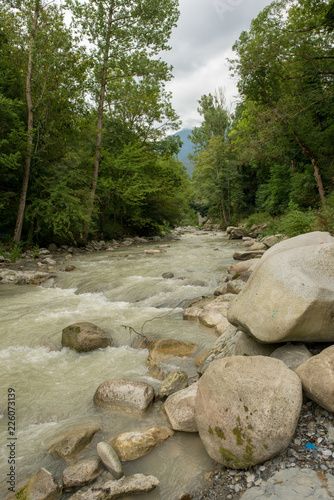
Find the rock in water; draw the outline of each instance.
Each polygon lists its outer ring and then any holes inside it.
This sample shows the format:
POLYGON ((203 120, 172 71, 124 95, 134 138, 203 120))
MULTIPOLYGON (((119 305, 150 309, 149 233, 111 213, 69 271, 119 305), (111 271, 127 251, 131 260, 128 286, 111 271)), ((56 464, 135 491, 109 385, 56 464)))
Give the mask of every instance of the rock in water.
POLYGON ((152 428, 145 431, 136 431, 123 433, 113 438, 110 443, 113 449, 115 450, 121 461, 125 461, 134 460, 147 454, 160 444, 173 435, 174 433, 169 427, 160 427, 158 428, 152 428))
POLYGON ((62 476, 63 482, 65 489, 71 489, 80 488, 93 482, 102 472, 103 468, 101 460, 97 457, 92 458, 84 459, 77 462, 67 467, 63 472, 62 476))
POLYGON ((168 397, 164 405, 164 410, 167 416, 167 418, 173 430, 188 432, 198 432, 195 414, 195 404, 198 387, 198 383, 194 383, 189 387, 173 394, 168 397))
POLYGON ((100 430, 100 425, 91 425, 89 426, 81 426, 70 431, 63 436, 52 444, 48 451, 49 454, 54 455, 70 463, 73 460, 86 448, 93 438, 96 432, 100 430))
POLYGON ((328 233, 315 232, 298 236, 289 240, 282 241, 267 251, 253 272, 245 287, 230 306, 228 313, 228 320, 239 329, 253 336, 262 342, 270 343, 288 341, 311 342, 334 342, 334 238, 328 233))
POLYGON ((181 370, 175 370, 168 375, 161 383, 160 390, 158 395, 160 398, 167 397, 172 394, 185 388, 188 386, 188 377, 187 373, 181 370))
POLYGON ((98 349, 107 347, 112 345, 111 339, 105 334, 101 328, 89 322, 81 322, 72 324, 62 330, 62 346, 71 348, 79 352, 87 352, 98 349))
POLYGON ((42 468, 36 472, 29 480, 26 485, 15 493, 14 495, 10 496, 8 500, 14 500, 19 499, 26 500, 57 500, 61 498, 62 487, 56 478, 49 473, 46 469, 42 468))
POLYGON ((184 342, 173 339, 160 339, 155 342, 152 346, 148 358, 148 364, 153 364, 159 362, 163 362, 170 359, 174 357, 189 357, 195 352, 197 347, 196 344, 189 342, 184 342))
POLYGON ((134 475, 122 478, 114 481, 112 480, 105 483, 99 487, 93 487, 86 491, 79 491, 69 498, 71 500, 112 500, 127 495, 148 493, 158 486, 159 482, 157 478, 153 476, 145 476, 142 474, 134 474, 134 475))
POLYGON ((99 442, 97 446, 97 451, 102 461, 107 469, 111 472, 115 479, 119 479, 124 476, 124 472, 121 463, 117 454, 115 450, 107 443, 103 442, 99 442))
POLYGON ((252 466, 270 459, 285 450, 288 446, 295 432, 302 405, 302 390, 300 378, 280 360, 262 356, 245 357, 237 356, 218 360, 211 364, 199 381, 196 402, 196 419, 200 437, 208 453, 213 459, 227 467, 238 469, 247 469, 252 466))
POLYGON ((103 382, 97 389, 94 396, 94 403, 97 405, 115 409, 132 410, 143 412, 147 410, 153 399, 154 395, 154 391, 153 387, 146 383, 128 380, 115 379, 111 379, 103 382))

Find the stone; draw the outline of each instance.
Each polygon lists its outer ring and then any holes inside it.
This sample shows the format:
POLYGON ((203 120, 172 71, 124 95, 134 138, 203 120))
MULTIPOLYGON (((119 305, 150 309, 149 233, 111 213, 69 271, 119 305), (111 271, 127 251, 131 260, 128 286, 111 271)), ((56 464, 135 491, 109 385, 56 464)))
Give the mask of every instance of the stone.
POLYGON ((234 351, 234 355, 247 356, 270 356, 276 349, 277 351, 277 346, 281 346, 281 344, 263 344, 258 342, 257 340, 243 332, 238 332, 235 339, 234 351))
POLYGON ((49 472, 43 468, 36 471, 33 475, 24 486, 18 488, 15 494, 8 497, 8 500, 15 500, 19 499, 26 500, 59 500, 61 496, 62 487, 57 478, 55 477, 49 472))
POLYGON ((254 242, 248 249, 250 250, 248 251, 261 250, 267 250, 268 247, 263 243, 259 242, 254 242))
POLYGON ((70 465, 63 471, 62 476, 63 483, 65 489, 69 490, 82 487, 87 485, 93 482, 102 472, 103 468, 101 460, 97 457, 83 459, 75 463, 70 465))
POLYGON ((303 363, 312 357, 311 353, 304 344, 286 344, 286 345, 279 347, 273 351, 270 355, 271 357, 282 360, 290 369, 294 371, 303 363))
POLYGON ((52 444, 48 450, 49 454, 56 456, 67 462, 70 462, 76 459, 79 454, 85 449, 92 440, 95 434, 100 430, 100 426, 97 424, 93 424, 88 426, 81 426, 77 428, 72 429, 60 438, 59 438, 52 444))
POLYGON ((65 272, 72 272, 77 268, 73 265, 67 265, 65 268, 65 272))
POLYGON ((189 357, 194 354, 197 348, 196 344, 189 342, 184 342, 173 339, 158 339, 152 346, 149 353, 148 360, 148 364, 167 361, 175 357, 189 357))
POLYGON ((121 461, 128 461, 135 460, 147 454, 151 451, 158 445, 162 443, 175 433, 168 427, 155 427, 144 431, 135 431, 122 433, 114 437, 110 442, 111 447, 115 450, 121 461))
POLYGON ((215 333, 219 336, 223 334, 231 325, 228 321, 226 317, 222 317, 222 318, 216 326, 215 331, 215 333))
POLYGON ((227 292, 230 293, 237 295, 238 294, 242 291, 246 284, 245 282, 239 279, 235 279, 237 280, 233 280, 227 283, 227 292))
POLYGON ((227 232, 229 236, 229 239, 234 240, 238 239, 242 239, 244 234, 243 232, 243 228, 235 227, 229 227, 227 232))
POLYGON ((49 252, 53 253, 57 252, 58 249, 56 244, 52 243, 51 243, 48 248, 49 252))
POLYGON ((261 242, 268 248, 270 248, 277 244, 283 237, 282 235, 270 235, 263 238, 262 238, 261 242))
POLYGON ((277 472, 265 482, 258 486, 248 489, 240 498, 243 500, 257 500, 260 498, 269 498, 273 500, 304 500, 307 498, 312 498, 312 500, 329 500, 333 498, 334 484, 334 479, 333 475, 315 471, 308 468, 302 469, 294 468, 288 469, 277 472))
POLYGON ((240 252, 236 252, 233 254, 233 258, 236 260, 246 261, 252 259, 260 258, 266 252, 263 250, 253 250, 255 251, 247 250, 249 251, 240 252))
POLYGON ((107 347, 112 346, 112 342, 109 336, 100 328, 92 323, 86 322, 78 322, 80 323, 75 323, 68 326, 62 330, 62 346, 71 348, 79 352, 86 352, 107 347))
POLYGON ((94 396, 94 403, 98 406, 107 407, 113 409, 119 409, 131 411, 137 411, 143 413, 148 409, 154 397, 154 390, 152 386, 143 382, 139 382, 135 381, 118 379, 111 379, 103 382, 97 389, 94 396))
POLYGON ((155 363, 150 366, 147 374, 148 376, 162 381, 163 380, 171 373, 171 368, 167 365, 163 363, 155 363))
POLYGON ((282 241, 268 250, 254 270, 245 288, 236 298, 231 305, 228 312, 228 320, 239 329, 255 337, 260 341, 269 343, 295 341, 300 342, 334 342, 334 238, 329 233, 313 232, 282 241))
POLYGON ((115 479, 119 479, 124 476, 123 468, 117 453, 108 443, 102 442, 97 443, 97 451, 100 458, 107 469, 112 474, 115 479))
POLYGON ((196 402, 196 419, 201 440, 211 458, 229 468, 240 469, 247 469, 258 463, 262 463, 284 451, 288 446, 295 432, 302 405, 302 390, 300 378, 280 360, 262 356, 235 356, 218 360, 211 364, 199 381, 196 402))
POLYGON ((153 476, 146 476, 142 474, 136 474, 126 477, 125 476, 118 480, 112 480, 108 481, 101 486, 93 487, 86 491, 79 491, 70 497, 70 500, 110 500, 118 498, 125 495, 142 494, 148 493, 154 489, 160 484, 157 478, 153 476))
POLYGON ((185 432, 198 432, 195 414, 195 404, 198 387, 198 383, 191 384, 192 385, 169 396, 165 402, 163 408, 169 422, 173 430, 185 432))
POLYGON ((56 265, 58 263, 55 260, 48 257, 42 260, 42 263, 50 266, 56 265))
POLYGON ((172 279, 174 276, 174 274, 170 272, 165 272, 167 273, 163 273, 162 276, 165 279, 172 279))
POLYGON ((175 370, 168 375, 161 383, 159 394, 158 396, 161 398, 167 397, 172 394, 185 388, 188 386, 188 377, 187 373, 181 370, 175 370))
POLYGON ((210 352, 210 350, 206 350, 206 351, 202 353, 198 356, 195 358, 194 363, 197 368, 199 368, 203 363, 208 356, 210 352))
POLYGON ((224 317, 218 309, 206 308, 208 309, 204 309, 199 315, 198 318, 200 322, 201 323, 205 326, 211 328, 216 327, 218 323, 224 319, 224 317))
POLYGON ((256 265, 260 262, 259 259, 248 259, 250 260, 241 261, 233 265, 228 268, 228 273, 233 275, 240 274, 249 270, 255 265, 256 265))
POLYGON ((198 374, 203 374, 210 365, 215 361, 222 358, 233 356, 234 354, 235 343, 237 338, 237 330, 234 326, 230 325, 224 332, 216 341, 213 345, 205 359, 203 363, 198 370, 198 374))
POLYGON ((334 412, 334 344, 320 353, 306 361, 296 369, 296 373, 301 379, 304 392, 308 397, 330 412, 334 412))

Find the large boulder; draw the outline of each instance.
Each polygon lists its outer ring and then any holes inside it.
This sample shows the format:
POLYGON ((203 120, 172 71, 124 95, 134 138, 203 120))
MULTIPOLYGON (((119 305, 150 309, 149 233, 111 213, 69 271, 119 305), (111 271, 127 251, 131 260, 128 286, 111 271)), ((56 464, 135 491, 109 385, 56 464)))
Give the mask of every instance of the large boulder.
POLYGON ((82 487, 91 483, 101 474, 103 468, 101 460, 97 457, 92 457, 90 458, 83 459, 75 463, 70 465, 63 471, 62 476, 63 482, 65 489, 69 490, 82 487))
POLYGON ((82 490, 79 491, 70 497, 70 500, 109 500, 118 498, 126 495, 143 494, 148 493, 154 489, 160 484, 157 478, 153 476, 146 476, 142 474, 135 474, 130 476, 122 478, 118 480, 111 480, 106 482, 101 486, 95 486, 86 491, 82 490))
POLYGON ((139 382, 135 381, 118 379, 111 379, 103 382, 97 389, 94 396, 94 402, 97 406, 101 406, 115 409, 132 410, 144 413, 150 405, 154 397, 154 390, 152 386, 143 382, 139 382))
POLYGON ((321 342, 334 341, 334 238, 328 233, 314 232, 283 241, 268 250, 254 270, 246 286, 231 305, 228 312, 228 320, 241 330, 252 335, 260 341, 266 343, 289 341, 312 342, 321 342))
POLYGON ((89 322, 78 322, 80 323, 75 323, 68 326, 62 330, 62 346, 71 348, 79 352, 87 352, 98 349, 112 346, 112 342, 109 336, 106 335, 101 328, 89 322))
POLYGON ((62 487, 58 480, 49 472, 43 468, 36 472, 28 481, 23 487, 20 487, 15 494, 10 496, 7 500, 14 500, 18 499, 27 500, 59 500, 61 496, 62 487))
POLYGON ((219 360, 211 364, 199 381, 196 402, 196 419, 200 437, 209 455, 218 462, 229 468, 246 469, 256 464, 261 463, 284 451, 288 446, 295 432, 302 404, 302 390, 300 378, 281 361, 269 357, 257 356, 252 357, 236 356, 219 360))
POLYGON ((97 424, 93 424, 88 426, 81 426, 77 428, 71 430, 61 437, 56 440, 50 447, 48 450, 48 453, 62 459, 67 462, 70 462, 76 459, 79 454, 85 449, 92 440, 95 434, 100 430, 100 426, 97 424))
POLYGON ((163 407, 169 422, 173 430, 187 432, 197 432, 198 430, 195 414, 195 404, 198 387, 198 383, 195 383, 187 388, 179 391, 169 396, 165 402, 163 407))
POLYGON ((154 427, 156 428, 151 428, 145 431, 136 431, 123 433, 116 436, 110 441, 110 445, 116 452, 121 461, 128 461, 137 459, 147 454, 160 444, 173 435, 175 433, 168 427, 154 427))
POLYGON ((296 372, 301 379, 303 385, 303 389, 307 396, 311 399, 330 412, 334 412, 334 345, 306 361, 297 368, 296 372))
POLYGON ((160 339, 155 342, 152 346, 149 353, 148 360, 148 364, 152 364, 169 360, 175 357, 189 357, 195 352, 197 347, 196 344, 189 342, 184 342, 173 339, 160 339))

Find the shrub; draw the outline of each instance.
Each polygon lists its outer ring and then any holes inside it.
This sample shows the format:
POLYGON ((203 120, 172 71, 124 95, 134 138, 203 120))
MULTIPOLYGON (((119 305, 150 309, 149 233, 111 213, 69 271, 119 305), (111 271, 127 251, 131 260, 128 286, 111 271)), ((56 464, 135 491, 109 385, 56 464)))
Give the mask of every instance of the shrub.
POLYGON ((314 231, 316 225, 317 219, 317 215, 315 211, 310 209, 306 212, 301 211, 298 206, 293 203, 289 203, 289 209, 286 213, 281 219, 280 228, 283 233, 289 237, 292 237, 309 232, 314 231))

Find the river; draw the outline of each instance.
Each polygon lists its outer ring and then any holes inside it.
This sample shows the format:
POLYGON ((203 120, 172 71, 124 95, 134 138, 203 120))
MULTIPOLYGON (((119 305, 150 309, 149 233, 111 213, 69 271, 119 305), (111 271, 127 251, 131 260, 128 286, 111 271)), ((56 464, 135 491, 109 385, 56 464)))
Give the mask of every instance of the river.
MULTIPOLYGON (((118 433, 166 424, 160 404, 156 404, 142 417, 116 414, 93 406, 93 396, 98 385, 107 379, 118 378, 143 381, 159 389, 159 381, 148 376, 147 350, 130 348, 134 335, 121 325, 128 325, 139 331, 146 320, 159 317, 145 325, 144 334, 154 338, 173 338, 197 343, 197 355, 211 347, 217 337, 214 331, 195 322, 182 320, 182 306, 188 300, 204 295, 211 295, 233 260, 232 256, 238 244, 227 240, 225 233, 185 232, 179 241, 171 241, 161 254, 147 255, 144 250, 159 247, 162 243, 151 243, 142 247, 121 248, 112 252, 98 252, 90 254, 76 254, 71 262, 77 269, 73 272, 58 272, 57 277, 38 287, 10 285, 0 285, 1 316, 0 329, 0 356, 1 390, 0 397, 1 489, 5 499, 7 494, 6 475, 9 471, 8 456, 7 388, 14 388, 16 397, 15 468, 17 484, 43 467, 59 478, 66 465, 61 460, 47 454, 47 449, 52 441, 66 431, 81 424, 96 422, 103 428, 95 437, 84 456, 96 455, 96 443, 102 440, 107 441, 118 433), (64 327, 78 321, 89 321, 99 326, 112 337, 115 347, 82 354, 66 348, 61 349, 61 332, 64 327), (174 279, 162 279, 164 272, 173 272, 174 279)), ((214 463, 207 454, 197 434, 178 433, 143 458, 124 464, 125 474, 142 473, 155 475, 160 481, 160 487, 148 495, 151 500, 175 500, 184 492, 193 490, 200 485, 204 474, 214 468, 214 463)), ((192 360, 175 359, 170 364, 185 370, 190 377, 196 374, 192 360)), ((125 497, 140 500, 148 496, 125 497)))

